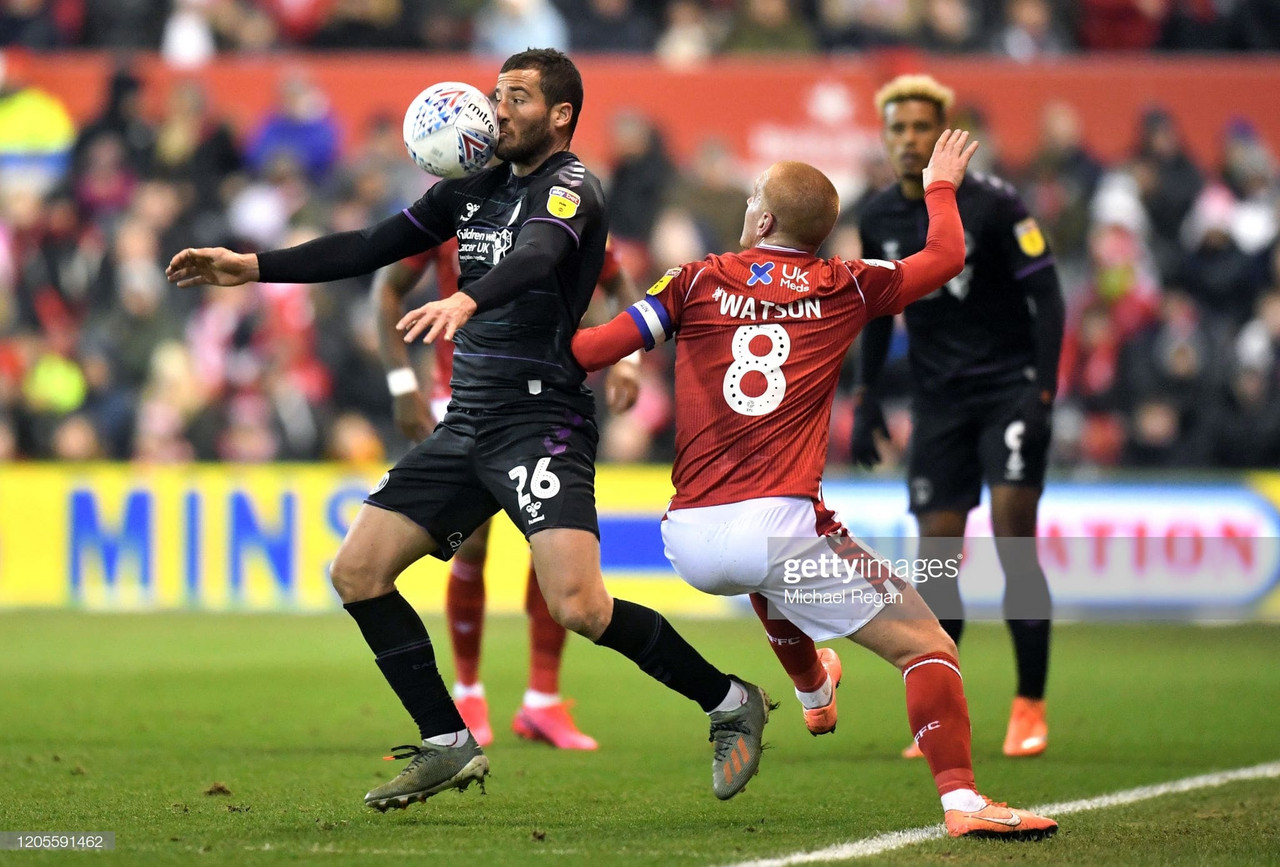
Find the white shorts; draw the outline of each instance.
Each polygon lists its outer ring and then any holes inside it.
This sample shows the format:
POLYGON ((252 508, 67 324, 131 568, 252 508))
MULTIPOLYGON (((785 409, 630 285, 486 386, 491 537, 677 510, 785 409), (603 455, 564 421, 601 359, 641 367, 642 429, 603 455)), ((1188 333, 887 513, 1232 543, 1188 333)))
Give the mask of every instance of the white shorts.
POLYGON ((434 398, 430 400, 429 404, 434 420, 437 424, 443 419, 447 411, 451 398, 446 397, 444 398, 434 398))
POLYGON ((666 555, 677 573, 689 584, 706 593, 724 596, 759 593, 770 603, 771 612, 789 620, 816 642, 851 635, 873 618, 893 599, 891 589, 862 575, 865 563, 882 559, 848 533, 821 501, 795 497, 769 497, 716 506, 670 510, 661 525, 666 555))

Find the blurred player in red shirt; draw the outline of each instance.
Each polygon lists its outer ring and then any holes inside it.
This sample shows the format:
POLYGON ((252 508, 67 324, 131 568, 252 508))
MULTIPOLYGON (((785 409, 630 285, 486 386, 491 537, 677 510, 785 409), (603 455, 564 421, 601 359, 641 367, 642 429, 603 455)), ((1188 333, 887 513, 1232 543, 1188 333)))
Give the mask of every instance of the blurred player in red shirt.
MULTIPOLYGON (((434 343, 431 378, 426 389, 421 388, 400 333, 394 327, 403 315, 402 302, 433 264, 440 299, 457 292, 459 271, 457 238, 377 271, 373 285, 373 297, 378 313, 380 351, 392 395, 394 422, 405 437, 415 443, 428 437, 450 402, 454 344, 448 340, 434 343)), ((493 741, 487 701, 479 670, 485 606, 484 574, 490 525, 488 521, 462 543, 451 562, 446 594, 446 612, 457 677, 452 692, 462 718, 482 748, 493 741)), ((512 728, 521 737, 545 742, 562 749, 596 750, 596 740, 578 730, 559 692, 559 676, 566 630, 551 617, 530 563, 524 605, 530 621, 530 669, 528 685, 512 728)), ((605 382, 607 404, 613 413, 625 412, 634 404, 638 391, 638 363, 623 363, 610 369, 605 382)), ((609 246, 597 285, 618 309, 641 298, 609 246)))
MULTIPOLYGON (((814 641, 848 636, 903 671, 910 727, 933 772, 950 835, 1042 839, 1057 831, 1055 821, 993 802, 977 793, 970 756, 970 724, 955 647, 909 579, 847 532, 821 500, 821 475, 826 454, 831 405, 844 355, 861 328, 872 318, 896 313, 961 272, 965 241, 954 194, 974 149, 965 132, 946 132, 939 141, 924 175, 930 220, 926 247, 903 261, 818 259, 815 252, 833 228, 840 207, 837 193, 825 175, 805 163, 778 162, 759 177, 746 207, 741 254, 718 255, 668 271, 643 299, 605 326, 578 332, 573 354, 587 370, 602 367, 640 347, 647 349, 676 335, 677 451, 672 473, 676 492, 661 527, 667 555, 677 572, 694 587, 718 595, 750 594, 762 617, 792 624, 814 641)), ((826 649, 812 692, 823 693, 834 729, 834 690, 841 667, 833 651, 826 649)))

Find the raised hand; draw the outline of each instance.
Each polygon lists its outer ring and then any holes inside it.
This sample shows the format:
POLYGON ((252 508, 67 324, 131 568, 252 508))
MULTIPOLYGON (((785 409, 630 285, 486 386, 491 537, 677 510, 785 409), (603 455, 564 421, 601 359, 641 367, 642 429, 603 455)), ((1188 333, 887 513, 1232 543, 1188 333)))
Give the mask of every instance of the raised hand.
POLYGON ((442 300, 431 302, 409 312, 397 323, 396 328, 404 333, 404 342, 410 343, 425 332, 422 343, 433 343, 439 335, 446 340, 452 341, 456 331, 468 321, 478 307, 475 300, 463 292, 458 292, 442 300))
POLYGON ((183 288, 200 285, 237 286, 259 279, 258 263, 256 254, 239 254, 225 248, 187 248, 174 255, 166 270, 167 279, 183 288))
POLYGON ((923 182, 926 189, 935 180, 949 181, 958 188, 963 180, 968 163, 979 146, 977 141, 969 142, 969 131, 948 129, 943 131, 936 144, 930 161, 923 171, 923 182))

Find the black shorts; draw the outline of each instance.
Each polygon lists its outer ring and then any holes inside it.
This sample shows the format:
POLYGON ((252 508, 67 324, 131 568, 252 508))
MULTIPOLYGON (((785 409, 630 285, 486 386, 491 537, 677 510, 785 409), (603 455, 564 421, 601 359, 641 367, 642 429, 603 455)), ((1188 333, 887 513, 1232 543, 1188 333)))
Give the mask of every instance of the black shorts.
POLYGON ((1027 440, 1023 409, 1039 393, 1033 384, 1001 388, 952 399, 917 396, 912 409, 913 424, 908 465, 910 512, 947 511, 968 511, 979 504, 982 483, 1043 488, 1047 464, 1050 436, 1040 436, 1034 441, 1027 440))
POLYGON ((570 409, 554 405, 514 414, 507 412, 477 412, 451 409, 429 437, 404 456, 385 476, 366 499, 367 503, 403 514, 426 529, 441 548, 433 555, 447 561, 470 534, 501 508, 527 537, 546 528, 581 528, 599 536, 594 493, 594 470, 598 433, 594 419, 570 409))

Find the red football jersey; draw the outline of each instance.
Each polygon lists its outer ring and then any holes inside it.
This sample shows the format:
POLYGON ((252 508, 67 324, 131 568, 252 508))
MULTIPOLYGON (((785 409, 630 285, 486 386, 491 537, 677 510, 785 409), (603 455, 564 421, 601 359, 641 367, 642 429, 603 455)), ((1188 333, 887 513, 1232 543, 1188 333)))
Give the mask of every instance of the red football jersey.
POLYGON ((648 347, 679 332, 676 353, 676 380, 686 391, 676 393, 676 455, 672 476, 677 493, 672 508, 709 506, 768 496, 817 497, 826 456, 832 399, 845 354, 858 332, 871 318, 900 312, 904 304, 900 263, 872 260, 819 259, 804 251, 759 245, 739 254, 716 255, 668 272, 631 311, 648 347))

